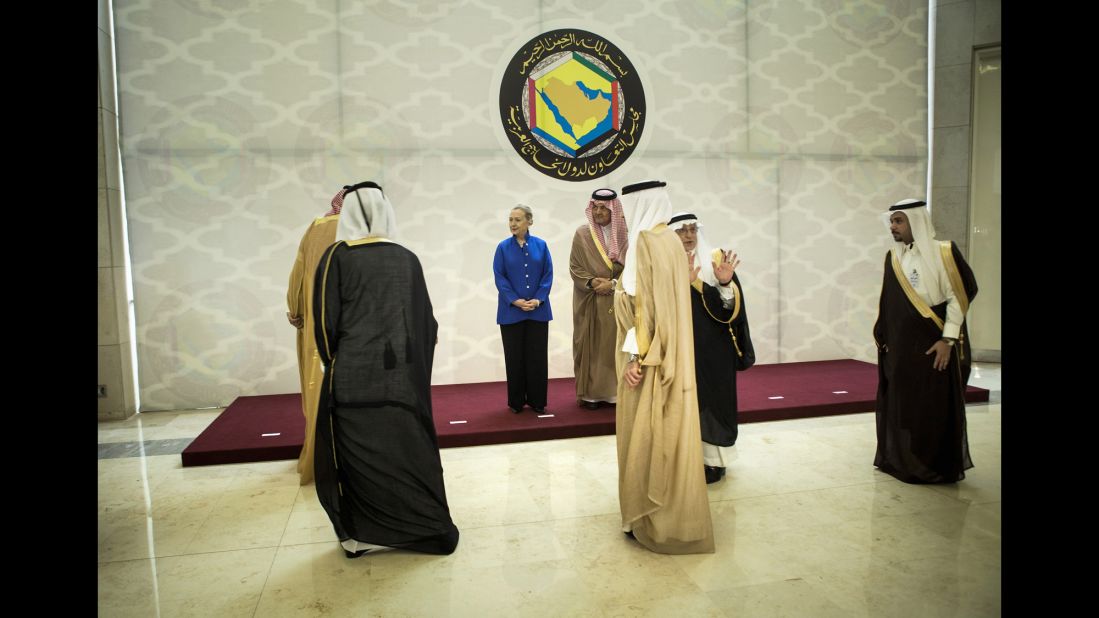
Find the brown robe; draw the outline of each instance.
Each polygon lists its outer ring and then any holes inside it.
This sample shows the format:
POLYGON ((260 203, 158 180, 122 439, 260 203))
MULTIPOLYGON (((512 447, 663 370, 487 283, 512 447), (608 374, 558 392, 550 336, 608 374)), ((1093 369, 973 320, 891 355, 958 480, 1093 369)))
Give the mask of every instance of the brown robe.
POLYGON ((588 280, 594 278, 618 279, 623 269, 623 265, 609 260, 593 236, 589 225, 585 224, 576 229, 570 256, 570 274, 573 281, 573 355, 577 398, 598 401, 609 401, 617 395, 617 373, 615 365, 615 342, 617 327, 613 311, 614 295, 599 295, 587 287, 588 280))
MULTIPOLYGON (((635 298, 618 289, 614 297, 618 330, 616 350, 620 350, 628 328, 635 327, 642 368, 642 382, 632 390, 623 378, 619 383, 616 419, 620 506, 624 530, 631 530, 640 543, 654 552, 671 554, 710 553, 714 551, 713 531, 705 480, 695 377, 689 274, 682 243, 664 223, 641 233, 631 251, 638 251, 635 298)), ((619 376, 623 373, 629 357, 625 352, 615 354, 619 376)))
MULTIPOLYGON (((874 463, 879 469, 906 483, 952 483, 965 479, 965 470, 973 467, 968 445, 964 395, 971 368, 971 350, 966 322, 962 323, 957 343, 951 348, 949 364, 943 372, 933 368, 934 355, 925 354, 942 336, 947 302, 929 307, 910 285, 892 251, 886 253, 878 316, 872 332, 878 348, 879 381, 876 404, 877 446, 874 463)), ((963 315, 977 294, 978 286, 972 271, 953 242, 939 241, 949 283, 962 304, 963 315)))
POLYGON ((300 243, 294 265, 290 275, 287 296, 288 310, 291 316, 304 318, 304 326, 297 331, 297 348, 303 413, 305 418, 305 436, 297 467, 300 475, 300 484, 304 485, 313 482, 315 429, 319 391, 323 378, 323 371, 314 336, 313 300, 314 276, 320 259, 324 253, 335 241, 338 222, 338 214, 315 219, 305 233, 300 243))

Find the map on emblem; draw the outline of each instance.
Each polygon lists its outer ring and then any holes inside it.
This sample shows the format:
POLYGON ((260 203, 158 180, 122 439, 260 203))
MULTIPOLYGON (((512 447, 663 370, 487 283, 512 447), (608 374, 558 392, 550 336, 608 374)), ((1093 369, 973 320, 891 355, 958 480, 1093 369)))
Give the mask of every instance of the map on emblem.
POLYGON ((507 67, 501 86, 500 97, 501 120, 510 142, 520 156, 535 169, 551 177, 572 181, 583 181, 601 177, 616 169, 633 153, 641 136, 645 118, 644 92, 633 66, 620 50, 601 36, 577 29, 561 29, 539 35, 520 48, 507 67))

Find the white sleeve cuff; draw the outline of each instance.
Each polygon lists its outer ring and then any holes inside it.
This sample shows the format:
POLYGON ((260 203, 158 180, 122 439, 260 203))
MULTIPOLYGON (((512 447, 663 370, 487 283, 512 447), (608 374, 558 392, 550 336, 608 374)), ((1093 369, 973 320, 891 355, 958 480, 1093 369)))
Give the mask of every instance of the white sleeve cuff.
POLYGON ((636 337, 635 328, 631 327, 626 333, 621 351, 631 354, 638 354, 638 349, 636 337))
POLYGON ((942 338, 958 339, 960 331, 960 324, 953 324, 948 322, 944 326, 942 334, 942 338))

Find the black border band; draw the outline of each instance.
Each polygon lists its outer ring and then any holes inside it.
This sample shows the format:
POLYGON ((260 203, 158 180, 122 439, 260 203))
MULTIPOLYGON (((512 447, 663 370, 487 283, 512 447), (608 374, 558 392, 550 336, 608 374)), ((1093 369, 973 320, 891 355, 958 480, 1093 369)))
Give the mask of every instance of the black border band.
POLYGON ((652 180, 624 186, 622 189, 622 195, 626 195, 630 193, 647 189, 666 186, 667 182, 656 180, 652 180))
POLYGON ((901 205, 895 205, 890 207, 888 211, 893 211, 909 209, 926 205, 926 202, 918 201, 913 203, 901 205))
POLYGON ((670 225, 680 221, 687 220, 697 220, 697 216, 692 213, 684 213, 673 217, 668 221, 668 225, 670 225))

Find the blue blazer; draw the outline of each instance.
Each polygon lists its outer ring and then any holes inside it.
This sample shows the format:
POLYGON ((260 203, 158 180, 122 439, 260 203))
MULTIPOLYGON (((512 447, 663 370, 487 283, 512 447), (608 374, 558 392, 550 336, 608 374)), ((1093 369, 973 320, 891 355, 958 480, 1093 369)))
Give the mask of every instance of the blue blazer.
POLYGON ((513 235, 497 244, 493 265, 498 297, 497 324, 513 324, 524 320, 549 321, 553 319, 549 299, 553 276, 552 260, 545 241, 528 233, 525 246, 521 247, 513 235), (510 304, 519 299, 537 299, 542 303, 534 311, 526 312, 510 304))

